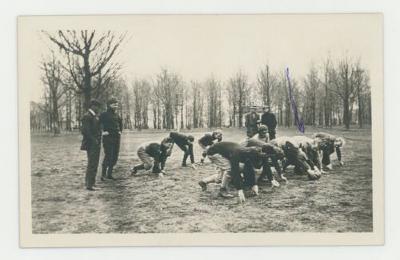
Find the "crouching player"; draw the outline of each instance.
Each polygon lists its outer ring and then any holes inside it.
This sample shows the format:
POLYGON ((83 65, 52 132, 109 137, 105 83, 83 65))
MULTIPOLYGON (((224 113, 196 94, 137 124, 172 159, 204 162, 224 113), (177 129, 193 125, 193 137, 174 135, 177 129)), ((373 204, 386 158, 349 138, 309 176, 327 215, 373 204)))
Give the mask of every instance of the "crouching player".
POLYGON ((161 177, 163 177, 165 164, 167 159, 171 154, 173 146, 172 138, 166 138, 160 143, 155 142, 142 144, 137 150, 137 154, 140 159, 143 162, 131 168, 131 175, 135 175, 140 170, 148 170, 152 169, 152 173, 156 173, 161 177))
POLYGON ((315 141, 318 145, 318 149, 322 152, 322 167, 325 169, 332 170, 332 166, 330 158, 330 155, 336 151, 337 158, 341 167, 345 164, 342 160, 342 154, 341 149, 345 144, 345 140, 341 137, 336 137, 336 136, 321 132, 318 133, 314 134, 313 137, 315 141))
POLYGON ((309 160, 307 156, 295 142, 289 137, 280 137, 270 141, 270 143, 281 148, 284 152, 285 156, 285 159, 283 163, 283 171, 290 165, 294 165, 295 167, 294 169, 295 173, 301 173, 299 174, 307 173, 309 179, 312 180, 319 179, 321 175, 321 172, 312 170, 313 167, 309 164, 309 160))
POLYGON ((315 140, 305 136, 293 136, 295 137, 291 137, 292 142, 297 146, 306 154, 308 159, 307 162, 311 167, 314 171, 319 171, 323 173, 321 165, 321 162, 319 152, 318 144, 315 140))
POLYGON ((260 176, 257 181, 257 183, 262 182, 266 177, 272 186, 278 187, 279 183, 275 180, 270 167, 274 167, 277 173, 280 180, 287 182, 287 178, 283 175, 279 161, 283 161, 284 157, 284 153, 281 148, 265 142, 255 139, 251 138, 244 142, 242 145, 246 147, 258 147, 262 149, 262 152, 266 154, 266 158, 259 162, 255 165, 255 168, 260 169, 262 166, 262 172, 260 176))
POLYGON ((250 139, 254 139, 265 142, 268 142, 268 130, 267 126, 263 125, 260 125, 258 128, 257 133, 258 134, 254 136, 250 139))
POLYGON ((258 162, 264 162, 267 158, 265 153, 258 147, 243 147, 233 151, 230 161, 231 167, 230 175, 232 179, 232 183, 238 192, 239 203, 245 202, 245 198, 243 190, 244 186, 250 187, 253 194, 257 196, 259 191, 256 179, 254 167, 260 163, 258 162), (241 170, 240 163, 244 163, 243 172, 243 179, 241 175, 241 170))
POLYGON ((213 145, 207 150, 207 154, 211 162, 215 164, 220 171, 220 173, 211 176, 200 181, 199 184, 205 191, 208 183, 217 182, 221 179, 221 186, 219 194, 223 197, 232 197, 232 195, 228 193, 227 189, 230 178, 233 184, 238 191, 239 201, 241 202, 245 201, 243 190, 244 183, 250 187, 254 194, 258 196, 258 187, 256 183, 254 167, 257 163, 265 158, 265 155, 260 148, 254 147, 244 147, 236 143, 230 142, 220 142, 213 145), (243 168, 240 167, 240 163, 244 164, 243 168), (241 175, 242 171, 244 176, 244 181, 241 175))
POLYGON ((202 154, 201 163, 204 163, 204 159, 205 159, 207 155, 207 148, 214 144, 215 141, 220 142, 222 141, 222 131, 218 129, 219 130, 216 130, 211 133, 207 133, 202 137, 198 140, 198 142, 200 146, 203 150, 202 154))
MULTIPOLYGON (((226 158, 220 154, 217 153, 212 155, 208 154, 207 154, 209 159, 214 166, 215 164, 215 166, 217 170, 219 172, 208 177, 203 178, 199 183, 203 191, 207 191, 207 185, 211 183, 219 183, 221 184, 219 192, 219 196, 226 198, 233 198, 233 195, 229 194, 227 189, 230 177, 229 172, 231 168, 229 159, 226 158)), ((210 148, 213 147, 212 145, 210 148)))
POLYGON ((182 164, 182 168, 187 166, 186 162, 188 157, 190 157, 191 163, 191 165, 194 169, 194 162, 193 145, 194 137, 190 135, 185 135, 181 133, 175 132, 171 132, 169 136, 172 140, 184 153, 182 164))

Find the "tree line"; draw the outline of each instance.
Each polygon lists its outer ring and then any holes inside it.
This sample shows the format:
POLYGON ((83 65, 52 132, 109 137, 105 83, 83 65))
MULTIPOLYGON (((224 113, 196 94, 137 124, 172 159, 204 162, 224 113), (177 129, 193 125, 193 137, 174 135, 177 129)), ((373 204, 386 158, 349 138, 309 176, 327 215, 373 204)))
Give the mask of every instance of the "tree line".
MULTIPOLYGON (((62 30, 55 32, 41 32, 54 48, 49 50, 44 57, 40 65, 44 90, 41 102, 31 102, 31 131, 48 131, 57 134, 62 130, 69 131, 80 128, 80 119, 87 110, 90 99, 96 98, 105 104, 109 97, 114 96, 120 101, 119 113, 123 119, 124 127, 128 129, 180 129, 230 127, 244 127, 244 116, 251 105, 264 106, 268 105, 276 115, 279 125, 289 127, 294 123, 288 91, 288 83, 283 70, 272 72, 268 63, 258 70, 256 81, 251 81, 243 70, 238 71, 222 82, 214 74, 201 81, 186 81, 177 73, 162 67, 159 72, 150 79, 136 79, 130 83, 121 74, 122 65, 116 61, 115 57, 126 39, 126 34, 116 34, 110 31, 101 33, 86 30, 78 31, 62 30)), ((338 60, 327 59, 317 65, 311 65, 306 76, 300 79, 291 78, 292 93, 297 103, 298 109, 306 125, 330 127, 335 126, 343 126, 348 129, 353 123, 361 127, 371 124, 371 96, 368 71, 362 66, 360 61, 345 57, 338 60)))

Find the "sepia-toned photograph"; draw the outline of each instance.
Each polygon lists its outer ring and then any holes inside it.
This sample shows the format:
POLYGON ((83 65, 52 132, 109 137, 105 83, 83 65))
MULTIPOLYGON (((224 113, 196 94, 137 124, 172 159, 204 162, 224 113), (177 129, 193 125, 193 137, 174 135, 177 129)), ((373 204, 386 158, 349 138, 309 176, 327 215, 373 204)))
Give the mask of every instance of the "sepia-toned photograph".
POLYGON ((383 26, 381 14, 259 14, 255 15, 133 15, 111 16, 23 16, 18 18, 18 63, 20 182, 20 215, 21 245, 29 247, 58 246, 211 245, 357 245, 383 244, 383 26))

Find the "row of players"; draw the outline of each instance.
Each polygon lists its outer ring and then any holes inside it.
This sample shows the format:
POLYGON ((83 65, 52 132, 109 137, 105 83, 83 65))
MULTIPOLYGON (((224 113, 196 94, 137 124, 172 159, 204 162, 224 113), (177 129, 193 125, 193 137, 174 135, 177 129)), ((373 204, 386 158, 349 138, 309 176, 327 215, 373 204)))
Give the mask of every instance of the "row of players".
MULTIPOLYGON (((335 152, 340 165, 343 165, 341 150, 344 144, 344 139, 322 132, 314 134, 311 139, 305 136, 279 137, 268 142, 267 128, 262 125, 258 128, 258 134, 241 143, 222 141, 222 130, 217 130, 206 134, 197 141, 203 150, 201 161, 202 164, 207 156, 212 164, 216 166, 218 173, 203 179, 199 183, 203 191, 207 190, 207 185, 211 183, 221 183, 219 194, 223 197, 230 198, 234 196, 228 192, 228 184, 232 183, 238 192, 239 201, 244 203, 245 199, 243 189, 249 186, 253 195, 258 195, 258 183, 265 181, 270 182, 272 186, 279 186, 279 181, 288 182, 284 174, 289 165, 293 165, 296 174, 306 174, 310 180, 319 179, 324 170, 332 170, 332 165, 330 159, 330 155, 335 152), (256 170, 261 170, 260 176, 256 178, 256 170), (276 178, 271 168, 278 174, 276 178)), ((131 174, 135 175, 139 170, 150 170, 162 177, 164 173, 164 169, 167 158, 171 155, 174 143, 184 152, 182 166, 187 166, 186 161, 190 157, 191 165, 195 169, 193 149, 194 136, 172 131, 168 137, 163 139, 161 143, 153 142, 141 145, 136 152, 142 163, 131 168, 131 174)))

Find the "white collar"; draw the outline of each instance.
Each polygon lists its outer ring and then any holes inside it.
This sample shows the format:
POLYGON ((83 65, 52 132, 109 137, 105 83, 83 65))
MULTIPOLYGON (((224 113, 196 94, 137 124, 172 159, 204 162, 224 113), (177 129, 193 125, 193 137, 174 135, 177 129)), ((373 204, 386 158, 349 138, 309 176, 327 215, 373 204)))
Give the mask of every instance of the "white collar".
POLYGON ((91 109, 89 109, 89 112, 94 116, 96 116, 96 113, 91 109))

